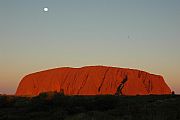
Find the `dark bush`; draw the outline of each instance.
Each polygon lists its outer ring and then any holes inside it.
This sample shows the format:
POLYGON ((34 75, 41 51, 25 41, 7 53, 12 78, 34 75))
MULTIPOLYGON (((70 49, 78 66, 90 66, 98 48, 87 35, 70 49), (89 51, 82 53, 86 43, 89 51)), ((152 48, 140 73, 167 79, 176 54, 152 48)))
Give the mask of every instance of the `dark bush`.
POLYGON ((32 98, 28 97, 3 96, 0 96, 0 120, 25 120, 23 119, 30 120, 28 119, 35 120, 74 120, 87 119, 92 120, 90 119, 99 120, 97 119, 106 120, 136 120, 170 120, 168 119, 175 120, 180 120, 180 95, 160 95, 139 96, 141 95, 135 96, 115 96, 111 95, 93 96, 65 96, 63 93, 51 92, 48 93, 43 93, 38 96, 32 98))

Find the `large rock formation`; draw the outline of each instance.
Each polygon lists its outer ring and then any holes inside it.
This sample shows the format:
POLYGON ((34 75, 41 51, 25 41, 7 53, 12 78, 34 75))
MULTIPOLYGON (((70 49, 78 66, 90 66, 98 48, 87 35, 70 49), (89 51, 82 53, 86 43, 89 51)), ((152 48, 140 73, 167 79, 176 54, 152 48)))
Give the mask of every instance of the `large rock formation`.
POLYGON ((66 67, 53 69, 30 74, 24 77, 21 81, 17 89, 16 94, 16 95, 21 96, 34 96, 40 94, 38 93, 54 91, 61 92, 63 91, 65 95, 96 95, 113 94, 134 95, 138 95, 161 94, 171 94, 171 90, 170 89, 165 82, 162 76, 158 75, 151 74, 146 72, 132 69, 121 68, 102 66, 86 66, 88 67, 76 68, 72 68, 66 67))

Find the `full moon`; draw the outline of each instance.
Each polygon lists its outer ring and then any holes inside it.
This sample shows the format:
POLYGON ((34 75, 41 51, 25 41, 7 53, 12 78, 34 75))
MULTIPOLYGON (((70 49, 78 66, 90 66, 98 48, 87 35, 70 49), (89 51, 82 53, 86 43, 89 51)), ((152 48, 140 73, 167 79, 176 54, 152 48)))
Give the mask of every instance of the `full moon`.
POLYGON ((48 10, 48 8, 46 7, 43 9, 46 13, 48 10))

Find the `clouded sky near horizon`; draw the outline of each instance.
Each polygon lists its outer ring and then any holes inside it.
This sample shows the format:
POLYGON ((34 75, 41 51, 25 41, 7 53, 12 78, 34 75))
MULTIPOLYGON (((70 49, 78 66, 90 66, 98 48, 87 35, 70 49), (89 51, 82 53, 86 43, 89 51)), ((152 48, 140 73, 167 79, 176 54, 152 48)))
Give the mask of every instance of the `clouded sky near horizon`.
POLYGON ((180 93, 180 61, 180 0, 110 0, 30 0, 0 0, 0 94, 4 93, 9 94, 14 94, 17 86, 23 76, 30 73, 51 68, 66 66, 73 67, 79 67, 87 65, 103 65, 133 68, 143 70, 151 73, 163 75, 165 80, 172 90, 175 90, 175 92, 180 93), (43 12, 43 7, 49 7, 49 12, 43 12))

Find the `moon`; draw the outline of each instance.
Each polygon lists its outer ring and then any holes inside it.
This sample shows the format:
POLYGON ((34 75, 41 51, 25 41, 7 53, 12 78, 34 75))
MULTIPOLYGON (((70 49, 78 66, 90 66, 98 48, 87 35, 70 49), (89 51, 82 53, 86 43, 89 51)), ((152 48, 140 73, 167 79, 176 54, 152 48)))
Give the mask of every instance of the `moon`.
POLYGON ((49 9, 46 7, 44 7, 43 10, 44 12, 48 12, 49 9))

